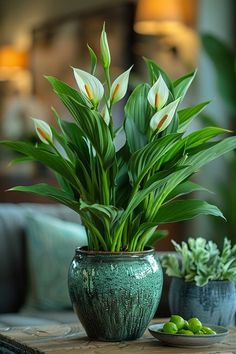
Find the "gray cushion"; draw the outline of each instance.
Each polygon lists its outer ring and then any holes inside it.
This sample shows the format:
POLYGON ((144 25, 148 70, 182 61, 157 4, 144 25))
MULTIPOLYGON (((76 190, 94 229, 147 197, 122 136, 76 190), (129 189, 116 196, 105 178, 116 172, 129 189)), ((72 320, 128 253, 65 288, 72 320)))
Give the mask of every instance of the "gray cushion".
POLYGON ((29 287, 27 305, 33 309, 50 310, 62 310, 67 308, 71 308, 71 303, 68 292, 67 279, 69 266, 75 253, 76 247, 87 245, 87 238, 85 230, 81 224, 68 222, 42 213, 33 214, 29 213, 27 220, 26 232, 27 236, 27 251, 29 279, 29 287))
POLYGON ((0 204, 0 287, 0 292, 1 296, 0 307, 0 313, 18 311, 25 299, 27 284, 26 246, 25 241, 25 236, 26 216, 29 211, 36 213, 43 211, 49 215, 53 215, 63 219, 76 222, 80 222, 80 217, 76 213, 64 206, 55 204, 44 205, 31 203, 25 204, 13 204, 8 203, 4 204, 0 204))

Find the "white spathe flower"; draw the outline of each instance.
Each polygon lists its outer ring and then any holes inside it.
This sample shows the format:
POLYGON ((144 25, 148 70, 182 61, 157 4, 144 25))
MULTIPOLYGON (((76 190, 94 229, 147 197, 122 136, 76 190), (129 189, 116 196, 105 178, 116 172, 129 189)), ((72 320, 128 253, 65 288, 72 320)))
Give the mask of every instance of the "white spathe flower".
POLYGON ((34 122, 36 132, 39 138, 43 143, 48 144, 53 143, 53 137, 52 132, 50 127, 45 121, 38 119, 32 118, 34 122))
POLYGON ((78 86, 81 92, 86 95, 86 96, 95 106, 101 100, 104 94, 104 88, 101 82, 94 76, 80 69, 74 68, 73 67, 74 76, 78 86))
POLYGON ((156 109, 157 110, 161 109, 164 106, 168 99, 169 95, 169 90, 164 80, 161 75, 160 73, 158 79, 150 89, 147 96, 148 100, 152 107, 156 109))
POLYGON ((110 122, 110 116, 107 106, 105 105, 101 113, 101 114, 103 118, 103 119, 108 126, 110 122))
POLYGON ((111 87, 110 98, 112 104, 116 103, 124 97, 127 91, 130 72, 132 68, 131 66, 129 69, 117 77, 113 83, 111 87))
POLYGON ((170 103, 162 109, 154 114, 150 121, 150 126, 153 131, 155 130, 159 130, 157 131, 160 132, 167 128, 167 127, 171 122, 173 118, 181 98, 178 98, 178 99, 170 103))

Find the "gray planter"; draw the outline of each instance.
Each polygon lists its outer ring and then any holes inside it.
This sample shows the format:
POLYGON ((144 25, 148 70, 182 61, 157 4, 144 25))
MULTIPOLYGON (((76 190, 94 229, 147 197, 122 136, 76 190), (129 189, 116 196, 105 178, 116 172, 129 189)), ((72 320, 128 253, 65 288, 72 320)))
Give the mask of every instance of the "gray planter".
POLYGON ((180 314, 183 318, 188 319, 192 317, 198 317, 202 322, 212 324, 226 326, 235 324, 236 302, 236 290, 235 285, 231 282, 226 280, 220 281, 211 281, 203 287, 196 286, 196 284, 192 282, 186 282, 182 279, 173 277, 171 281, 169 293, 169 303, 171 314, 180 314))

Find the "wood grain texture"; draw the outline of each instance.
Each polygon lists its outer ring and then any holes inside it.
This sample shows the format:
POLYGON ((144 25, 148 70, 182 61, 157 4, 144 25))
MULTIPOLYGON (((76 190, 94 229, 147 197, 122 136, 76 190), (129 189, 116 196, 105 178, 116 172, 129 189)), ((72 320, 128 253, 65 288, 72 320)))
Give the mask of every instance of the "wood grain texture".
MULTIPOLYGON (((78 324, 68 324, 44 326, 19 328, 8 328, 0 330, 0 353, 2 343, 7 343, 15 348, 20 349, 26 353, 39 354, 43 353, 54 354, 114 354, 118 353, 125 354, 137 354, 141 353, 152 354, 162 353, 167 354, 173 353, 180 354, 198 353, 219 354, 236 354, 236 327, 231 327, 229 335, 220 343, 207 348, 195 349, 170 347, 164 346, 157 340, 150 335, 147 330, 143 337, 137 340, 117 343, 111 342, 102 342, 89 340, 79 322, 78 324)), ((153 323, 163 322, 163 320, 155 320, 153 323)))

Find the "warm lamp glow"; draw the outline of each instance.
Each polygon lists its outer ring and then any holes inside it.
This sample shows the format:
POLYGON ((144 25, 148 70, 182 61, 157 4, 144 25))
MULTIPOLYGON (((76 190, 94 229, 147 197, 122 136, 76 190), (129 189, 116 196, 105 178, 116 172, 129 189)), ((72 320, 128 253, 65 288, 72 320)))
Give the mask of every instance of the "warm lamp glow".
POLYGON ((5 69, 25 69, 27 66, 27 55, 25 52, 18 50, 13 47, 9 46, 5 46, 1 48, 0 49, 0 70, 5 69))
POLYGON ((193 26, 195 21, 197 5, 197 1, 195 0, 139 0, 137 6, 134 28, 135 31, 142 34, 156 34, 159 32, 164 30, 163 26, 167 26, 169 30, 177 24, 193 26))

